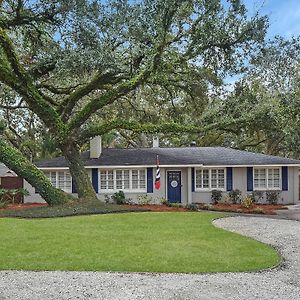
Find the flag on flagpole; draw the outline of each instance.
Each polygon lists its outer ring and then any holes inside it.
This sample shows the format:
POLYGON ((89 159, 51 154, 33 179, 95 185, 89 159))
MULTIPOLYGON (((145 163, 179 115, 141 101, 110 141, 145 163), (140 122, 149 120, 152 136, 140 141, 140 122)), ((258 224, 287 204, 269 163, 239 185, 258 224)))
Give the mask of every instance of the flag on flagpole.
POLYGON ((156 190, 160 189, 160 174, 159 159, 157 154, 156 164, 157 166, 156 172, 155 185, 155 189, 158 189, 156 190))

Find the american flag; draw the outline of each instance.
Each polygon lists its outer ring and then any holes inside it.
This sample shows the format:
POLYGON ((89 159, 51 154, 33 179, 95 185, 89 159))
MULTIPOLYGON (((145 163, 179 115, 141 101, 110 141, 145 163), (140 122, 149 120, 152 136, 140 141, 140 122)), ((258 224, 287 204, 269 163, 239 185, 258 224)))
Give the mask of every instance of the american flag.
POLYGON ((158 189, 156 190, 160 189, 160 174, 159 159, 157 154, 156 163, 157 167, 156 172, 155 185, 155 189, 158 189))

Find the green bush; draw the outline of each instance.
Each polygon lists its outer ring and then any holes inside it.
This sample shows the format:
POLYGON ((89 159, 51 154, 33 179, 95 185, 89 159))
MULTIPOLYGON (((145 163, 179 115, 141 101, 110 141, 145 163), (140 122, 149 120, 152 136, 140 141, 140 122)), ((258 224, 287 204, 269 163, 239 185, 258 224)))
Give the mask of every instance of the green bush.
POLYGON ((222 191, 218 190, 212 190, 211 195, 211 197, 212 203, 217 204, 222 198, 222 191))
POLYGON ((198 211, 198 206, 194 203, 190 204, 186 204, 185 208, 186 208, 193 211, 198 211))
POLYGON ((232 204, 232 201, 229 195, 224 195, 220 201, 217 203, 220 203, 228 205, 232 204))
POLYGON ((8 203, 6 201, 0 200, 0 209, 3 208, 7 207, 8 203))
POLYGON ((251 197, 247 196, 246 196, 242 199, 241 203, 242 207, 249 209, 254 203, 253 199, 251 197))
POLYGON ((181 208, 182 206, 182 204, 180 203, 168 203, 167 207, 168 206, 170 207, 181 208))
POLYGON ((263 200, 265 192, 266 191, 254 191, 252 192, 250 197, 252 198, 255 203, 259 203, 263 200))
POLYGON ((230 190, 229 195, 230 199, 233 204, 236 204, 241 202, 242 197, 242 193, 239 189, 235 189, 231 191, 230 190))
POLYGON ((266 199, 268 203, 269 201, 269 204, 277 204, 278 202, 279 197, 281 193, 280 191, 267 191, 266 194, 266 199))
POLYGON ((168 200, 164 198, 162 198, 161 197, 160 202, 162 205, 167 205, 168 204, 168 200))
POLYGON ((153 199, 149 196, 146 194, 142 195, 139 195, 138 198, 138 204, 142 205, 146 205, 151 203, 153 199))
POLYGON ((264 210, 262 208, 258 207, 254 209, 253 212, 257 214, 264 214, 264 210))
POLYGON ((126 200, 125 195, 123 191, 119 191, 115 193, 111 196, 111 197, 114 202, 114 203, 119 204, 126 204, 127 201, 126 200))
POLYGON ((104 197, 104 202, 107 204, 111 202, 111 197, 109 195, 105 194, 104 197))

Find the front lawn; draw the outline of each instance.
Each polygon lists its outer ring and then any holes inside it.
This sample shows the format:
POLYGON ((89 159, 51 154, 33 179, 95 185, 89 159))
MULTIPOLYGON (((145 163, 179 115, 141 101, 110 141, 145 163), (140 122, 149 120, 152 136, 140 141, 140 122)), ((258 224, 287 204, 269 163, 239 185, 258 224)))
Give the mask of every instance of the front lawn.
POLYGON ((145 213, 135 213, 113 214, 46 219, 37 219, 31 220, 4 218, 0 218, 0 269, 35 270, 118 271, 155 272, 209 272, 242 271, 254 270, 271 267, 278 263, 279 257, 274 249, 266 245, 245 237, 216 228, 210 222, 221 214, 192 212, 168 213, 145 213))

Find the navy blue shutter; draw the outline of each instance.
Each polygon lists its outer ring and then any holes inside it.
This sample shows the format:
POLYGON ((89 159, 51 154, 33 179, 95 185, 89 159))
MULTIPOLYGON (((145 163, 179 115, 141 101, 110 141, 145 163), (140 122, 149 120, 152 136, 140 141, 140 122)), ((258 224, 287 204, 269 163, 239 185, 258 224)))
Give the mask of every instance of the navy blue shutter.
POLYGON ((192 172, 191 176, 192 184, 191 182, 192 186, 191 185, 192 192, 195 192, 195 168, 191 168, 191 172, 192 172))
POLYGON ((282 166, 282 190, 284 191, 288 191, 288 167, 286 166, 282 166))
POLYGON ((227 167, 226 170, 226 178, 227 182, 226 183, 226 187, 227 191, 232 191, 233 186, 232 171, 232 167, 227 167))
POLYGON ((96 193, 98 193, 98 170, 97 168, 93 168, 92 171, 92 184, 96 193))
POLYGON ((74 180, 72 177, 72 193, 77 193, 77 188, 74 180))
POLYGON ((147 168, 147 193, 153 193, 153 168, 147 168))
POLYGON ((247 167, 247 191, 253 191, 253 167, 247 167))

